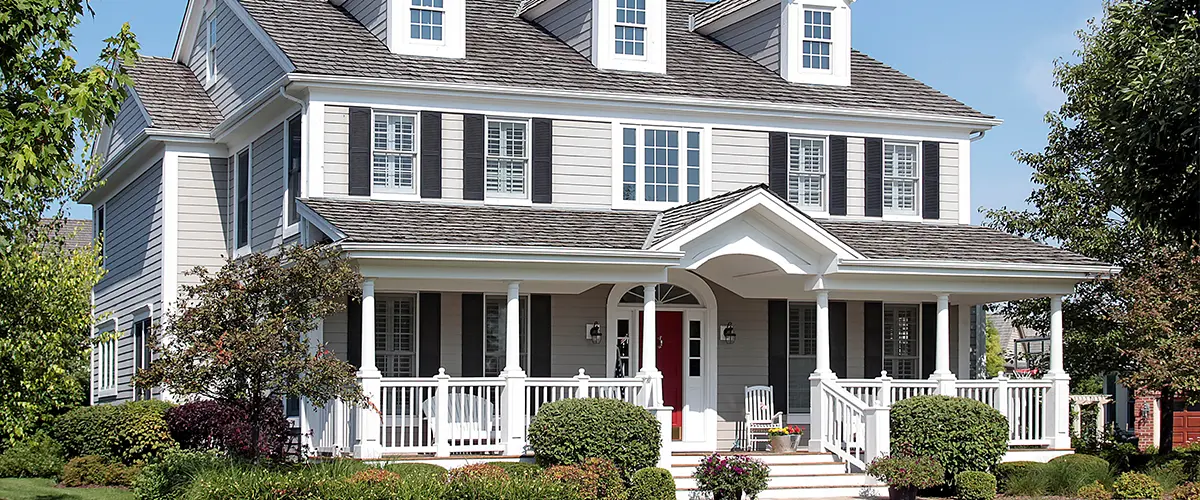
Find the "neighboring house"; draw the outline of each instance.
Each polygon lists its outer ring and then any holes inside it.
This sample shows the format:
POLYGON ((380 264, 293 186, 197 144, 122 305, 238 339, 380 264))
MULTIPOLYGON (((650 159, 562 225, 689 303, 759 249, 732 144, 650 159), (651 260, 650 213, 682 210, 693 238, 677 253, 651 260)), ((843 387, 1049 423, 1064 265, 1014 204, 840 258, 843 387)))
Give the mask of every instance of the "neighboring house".
POLYGON ((998 313, 988 313, 987 318, 997 330, 1003 355, 1006 362, 1005 366, 1007 370, 1022 373, 1029 371, 1029 361, 1038 358, 1047 352, 1048 336, 1043 332, 1015 325, 1008 317, 998 313))
MULTIPOLYGON (((84 248, 93 244, 95 235, 93 231, 93 222, 90 220, 78 219, 66 219, 62 221, 62 227, 58 229, 58 233, 66 237, 63 243, 65 249, 72 250, 84 248)), ((51 225, 58 222, 52 219, 42 219, 42 225, 51 225)))
MULTIPOLYGON (((971 147, 998 121, 850 48, 851 14, 848 0, 723 0, 717 3, 665 0, 191 0, 173 58, 145 58, 131 70, 134 91, 106 136, 103 186, 82 197, 105 222, 107 276, 96 288, 96 311, 113 313, 96 331, 123 331, 112 356, 93 365, 97 403, 136 399, 129 375, 148 358, 138 339, 190 279, 183 270, 296 243, 333 242, 357 262, 365 278, 362 302, 324 321, 315 335, 355 366, 380 413, 306 408, 301 419, 316 449, 376 458, 384 454, 523 453, 528 415, 545 402, 577 393, 625 398, 653 408, 668 430, 667 453, 723 451, 740 445, 746 386, 768 385, 785 420, 809 427, 810 449, 833 453, 855 467, 880 452, 878 430, 862 432, 867 406, 917 394, 961 394, 994 402, 1014 419, 1014 444, 1068 449, 1065 374, 1058 356, 1048 379, 1027 382, 1009 397, 990 381, 962 381, 970 375, 970 306, 1047 295, 1056 309, 1077 282, 1111 272, 1108 264, 970 224, 971 147)), ((1061 348, 1061 325, 1055 326, 1052 345, 1061 348)))

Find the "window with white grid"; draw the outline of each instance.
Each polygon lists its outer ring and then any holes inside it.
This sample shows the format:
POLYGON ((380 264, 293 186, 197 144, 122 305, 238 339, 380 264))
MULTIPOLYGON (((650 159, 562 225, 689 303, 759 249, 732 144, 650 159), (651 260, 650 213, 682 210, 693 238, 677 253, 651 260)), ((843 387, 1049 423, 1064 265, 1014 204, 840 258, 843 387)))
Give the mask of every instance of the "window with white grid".
POLYGON ((640 57, 645 56, 646 14, 646 0, 616 0, 617 4, 616 13, 615 36, 615 54, 640 57))
POLYGON ((524 120, 489 119, 487 124, 486 164, 485 181, 486 192, 489 196, 523 198, 527 196, 529 156, 529 122, 524 120))
POLYGON ((626 201, 659 202, 673 203, 698 201, 700 196, 700 141, 700 131, 679 129, 640 127, 623 127, 622 199, 626 201))
POLYGON ((788 197, 791 202, 803 208, 821 210, 825 207, 826 140, 817 138, 792 137, 790 140, 789 161, 788 197))
POLYGON ((118 368, 118 336, 116 332, 117 326, 115 322, 110 320, 99 331, 98 338, 102 339, 94 348, 96 363, 95 389, 97 396, 112 396, 117 394, 118 368))
POLYGON ((418 40, 442 41, 445 11, 443 0, 412 0, 412 5, 410 9, 410 38, 418 40))
POLYGON ((918 148, 916 144, 896 143, 890 143, 884 142, 883 173, 883 205, 885 212, 893 214, 913 215, 917 213, 917 195, 919 176, 919 163, 918 148))
POLYGON ((416 297, 411 295, 378 297, 376 301, 375 323, 376 327, 376 365, 384 377, 414 377, 417 373, 416 359, 417 343, 416 297))
MULTIPOLYGON (((498 376, 506 365, 506 356, 507 342, 506 338, 508 304, 507 297, 502 295, 485 295, 484 323, 484 376, 489 377, 498 376)), ((526 297, 519 297, 519 321, 520 325, 519 340, 519 363, 523 370, 529 370, 528 353, 528 302, 526 297)))
POLYGON ((884 339, 883 354, 884 368, 890 377, 901 379, 915 379, 919 377, 920 359, 920 344, 919 307, 915 305, 896 305, 886 304, 884 308, 884 339))
POLYGON ((824 10, 804 10, 804 29, 802 63, 802 68, 820 70, 829 70, 831 66, 832 22, 832 12, 824 10))
POLYGON ((410 194, 415 193, 415 177, 417 157, 416 146, 417 140, 415 115, 376 112, 374 118, 373 163, 372 174, 374 191, 410 194))
POLYGON ((808 378, 816 368, 817 347, 816 320, 817 309, 814 303, 790 303, 789 308, 788 331, 788 371, 788 413, 806 413, 810 412, 811 396, 811 386, 808 378))

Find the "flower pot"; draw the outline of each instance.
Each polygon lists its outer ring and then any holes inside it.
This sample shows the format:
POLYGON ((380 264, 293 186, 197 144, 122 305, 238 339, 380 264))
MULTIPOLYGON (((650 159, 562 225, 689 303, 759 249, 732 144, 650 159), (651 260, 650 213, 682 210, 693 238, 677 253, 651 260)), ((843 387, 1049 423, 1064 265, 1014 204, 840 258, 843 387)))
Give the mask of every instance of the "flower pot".
POLYGON ((916 500, 917 493, 917 489, 913 487, 901 487, 889 486, 889 500, 916 500))
POLYGON ((795 451, 794 441, 791 435, 783 435, 781 436, 770 436, 769 444, 770 444, 772 453, 794 453, 795 451))

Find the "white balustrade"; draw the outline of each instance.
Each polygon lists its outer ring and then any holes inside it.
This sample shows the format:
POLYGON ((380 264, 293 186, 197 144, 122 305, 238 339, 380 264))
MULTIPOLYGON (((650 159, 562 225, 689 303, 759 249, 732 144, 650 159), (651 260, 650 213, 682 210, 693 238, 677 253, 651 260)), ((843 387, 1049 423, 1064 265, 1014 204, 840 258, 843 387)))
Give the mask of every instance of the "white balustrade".
POLYGON ((868 457, 865 443, 872 437, 864 435, 868 429, 866 418, 867 404, 853 394, 841 387, 839 382, 822 382, 813 385, 816 390, 814 396, 819 399, 813 410, 820 408, 820 412, 813 415, 821 420, 821 425, 816 426, 821 432, 820 440, 826 450, 833 453, 859 470, 865 470, 866 464, 875 457, 868 457))
POLYGON ((326 403, 324 408, 314 408, 313 417, 310 422, 311 448, 317 454, 327 454, 337 456, 349 450, 348 441, 350 434, 350 417, 353 413, 341 400, 334 400, 326 403))

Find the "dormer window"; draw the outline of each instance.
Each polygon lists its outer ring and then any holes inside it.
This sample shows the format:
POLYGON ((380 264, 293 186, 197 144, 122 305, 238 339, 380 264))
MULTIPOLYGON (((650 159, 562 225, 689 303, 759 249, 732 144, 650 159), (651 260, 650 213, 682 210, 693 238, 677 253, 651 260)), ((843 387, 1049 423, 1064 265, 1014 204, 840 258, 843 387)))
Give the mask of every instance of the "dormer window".
POLYGON ((410 11, 411 27, 411 38, 415 40, 443 41, 443 25, 445 12, 443 0, 412 0, 412 7, 410 11))
POLYGON ((464 58, 466 42, 465 0, 385 0, 388 4, 387 10, 388 22, 386 41, 392 52, 406 55, 448 58, 464 58))
POLYGON ((805 69, 822 70, 830 70, 831 66, 832 26, 832 12, 825 10, 804 10, 804 30, 802 64, 805 69))
POLYGON ((619 55, 645 57, 646 25, 646 0, 616 0, 615 49, 615 53, 619 55))

